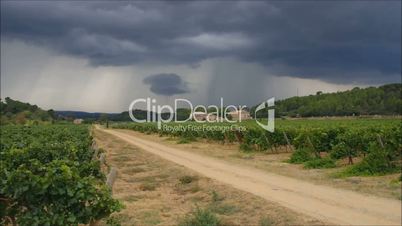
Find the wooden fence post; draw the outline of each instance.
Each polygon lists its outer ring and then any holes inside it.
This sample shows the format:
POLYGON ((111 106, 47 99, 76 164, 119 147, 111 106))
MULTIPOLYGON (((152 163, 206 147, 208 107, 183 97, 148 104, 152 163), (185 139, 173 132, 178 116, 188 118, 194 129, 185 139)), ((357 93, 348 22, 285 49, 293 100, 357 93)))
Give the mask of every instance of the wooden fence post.
POLYGON ((384 148, 385 147, 381 137, 378 133, 377 135, 377 139, 379 144, 380 144, 381 148, 384 148))
POLYGON ((272 145, 275 152, 278 153, 279 153, 277 147, 276 149, 276 145, 274 144, 272 145))
POLYGON ((114 182, 115 182, 117 175, 117 170, 113 167, 111 167, 111 169, 107 177, 107 179, 106 183, 111 189, 112 190, 114 182))
POLYGON ((283 134, 285 139, 287 143, 286 149, 288 146, 290 150, 293 151, 293 148, 289 140, 285 131, 283 131, 283 134))
MULTIPOLYGON (((385 149, 385 146, 381 137, 378 133, 377 135, 377 139, 382 149, 385 149)), ((388 168, 389 167, 391 167, 392 163, 392 156, 389 155, 391 154, 387 154, 388 163, 387 161, 388 168)))
POLYGON ((272 145, 268 139, 265 135, 264 133, 264 137, 265 137, 267 143, 270 147, 271 152, 273 153, 274 151, 272 147, 272 145))
POLYGON ((95 141, 93 141, 91 147, 93 149, 98 149, 98 147, 95 141))
POLYGON ((94 149, 94 153, 92 159, 94 160, 98 159, 98 155, 99 149, 94 149))
POLYGON ((99 160, 101 164, 105 164, 105 154, 103 153, 101 153, 99 160))
POLYGON ((235 129, 235 134, 237 139, 239 143, 242 143, 243 141, 243 136, 241 132, 236 130, 235 129))
POLYGON ((319 153, 317 153, 317 151, 314 146, 310 138, 309 137, 308 135, 307 137, 307 141, 313 150, 317 158, 320 158, 321 157, 319 153))

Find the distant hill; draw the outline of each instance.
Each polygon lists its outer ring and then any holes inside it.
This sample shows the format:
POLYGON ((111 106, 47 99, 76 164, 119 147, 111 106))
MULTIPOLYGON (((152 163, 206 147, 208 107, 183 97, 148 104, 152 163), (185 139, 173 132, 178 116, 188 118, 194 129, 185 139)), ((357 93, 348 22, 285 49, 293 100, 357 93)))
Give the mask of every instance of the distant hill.
MULTIPOLYGON (((103 113, 97 112, 93 113, 78 111, 58 111, 54 112, 60 117, 78 119, 76 118, 83 119, 88 122, 89 121, 102 121, 106 120, 115 121, 131 121, 131 120, 127 111, 119 113, 103 113)), ((147 111, 143 110, 135 109, 133 112, 134 117, 138 119, 146 119, 147 117, 147 111)))
MULTIPOLYGON (((387 115, 402 115, 402 84, 389 84, 378 87, 360 88, 357 87, 347 91, 332 93, 323 93, 319 91, 314 95, 299 97, 293 97, 276 101, 275 106, 275 115, 278 117, 309 117, 332 116, 387 115)), ((114 121, 131 121, 127 111, 120 113, 101 113, 99 112, 91 113, 80 111, 56 111, 50 110, 46 111, 40 108, 36 105, 20 102, 7 97, 4 102, 0 100, 0 123, 5 124, 10 123, 23 124, 27 123, 52 121, 56 119, 83 119, 88 123, 95 121, 103 121, 107 120, 114 121)), ((190 113, 190 109, 178 109, 177 117, 182 120, 188 118, 190 113)), ((132 112, 137 119, 147 119, 147 111, 137 109, 132 112)), ((257 113, 257 118, 267 118, 267 111, 262 110, 257 113)), ((253 117, 256 105, 250 109, 253 117)), ((169 114, 164 113, 160 116, 164 118, 169 117, 169 114)), ((156 118, 160 117, 157 113, 156 118)))
MULTIPOLYGON (((275 115, 278 117, 310 117, 333 116, 386 115, 401 115, 402 105, 402 84, 389 84, 378 87, 360 88, 357 87, 347 91, 332 93, 324 93, 320 91, 313 95, 298 97, 293 97, 276 101, 275 106, 275 115)), ((90 113, 78 111, 57 111, 56 114, 66 117, 75 118, 81 118, 87 121, 100 121, 102 117, 112 121, 131 121, 127 111, 120 113, 90 113)), ((190 109, 178 109, 177 116, 180 120, 188 118, 190 113, 190 109)), ((132 112, 137 119, 146 119, 147 115, 147 111, 137 109, 132 112)), ((257 113, 257 118, 267 118, 267 111, 262 110, 257 113)), ((253 116, 256 105, 250 109, 252 117, 253 116)), ((168 114, 161 114, 164 119, 169 116, 168 114)))
POLYGON ((77 119, 75 118, 86 119, 92 119, 97 120, 102 116, 100 115, 105 114, 109 116, 110 117, 120 115, 120 113, 104 113, 98 112, 92 113, 80 111, 55 111, 55 114, 59 116, 68 118, 72 118, 77 119))
MULTIPOLYGON (((389 84, 378 87, 360 88, 357 87, 347 91, 332 93, 327 93, 317 92, 316 95, 312 95, 300 97, 293 97, 277 101, 275 104, 276 116, 302 117, 323 116, 330 116, 375 115, 401 115, 402 105, 402 101, 401 97, 402 91, 402 84, 389 84)), ((266 118, 268 112, 264 111, 257 112, 257 117, 266 118)), ((251 110, 253 116, 254 114, 255 106, 251 110)))
MULTIPOLYGON (((98 121, 103 121, 107 120, 114 121, 132 121, 129 115, 128 110, 120 113, 102 113, 98 112, 92 113, 80 111, 55 111, 55 113, 58 117, 74 119, 83 119, 87 122, 98 121)), ((147 110, 133 109, 133 114, 136 119, 143 120, 147 119, 147 110)), ((178 119, 185 119, 189 117, 189 110, 185 109, 178 109, 178 119)), ((170 114, 166 113, 161 113, 162 118, 168 118, 170 114)), ((158 119, 160 114, 155 114, 158 119)), ((152 121, 152 112, 150 112, 151 116, 152 121)))
POLYGON ((46 111, 40 108, 36 105, 30 105, 32 104, 22 102, 6 97, 4 101, 0 100, 0 124, 7 124, 11 123, 16 124, 22 124, 38 122, 52 121, 56 118, 53 109, 46 111))

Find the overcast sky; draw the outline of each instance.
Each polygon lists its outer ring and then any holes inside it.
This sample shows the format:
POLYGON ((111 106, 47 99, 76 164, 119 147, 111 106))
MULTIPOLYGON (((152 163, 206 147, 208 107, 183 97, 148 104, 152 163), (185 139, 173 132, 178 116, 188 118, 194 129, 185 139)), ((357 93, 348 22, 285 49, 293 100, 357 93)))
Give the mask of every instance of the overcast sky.
POLYGON ((127 110, 131 101, 137 98, 154 97, 161 104, 171 103, 175 98, 188 98, 195 104, 218 104, 220 96, 224 98, 225 104, 254 105, 271 97, 282 98, 311 94, 317 91, 332 92, 353 88, 401 82, 401 1, 302 1, 270 2, 258 1, 244 2, 232 1, 218 2, 204 1, 144 2, 70 1, 57 2, 35 1, 26 2, 1 1, 1 96, 30 102, 47 109, 116 112, 127 110))

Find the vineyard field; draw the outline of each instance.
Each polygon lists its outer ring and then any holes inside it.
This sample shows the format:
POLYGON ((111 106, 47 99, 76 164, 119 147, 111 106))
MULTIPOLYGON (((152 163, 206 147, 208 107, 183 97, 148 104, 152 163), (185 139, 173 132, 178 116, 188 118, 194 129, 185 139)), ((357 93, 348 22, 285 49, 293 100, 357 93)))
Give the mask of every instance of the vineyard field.
POLYGON ((79 126, 71 125, 48 125, 26 126, 7 125, 1 127, 0 166, 0 210, 1 224, 36 225, 74 225, 91 223, 103 218, 120 209, 122 204, 112 198, 110 189, 105 182, 105 177, 100 163, 96 155, 100 154, 92 148, 92 139, 89 126, 79 126))
POLYGON ((271 133, 260 128, 254 120, 250 120, 235 124, 235 128, 231 123, 201 123, 192 122, 163 124, 162 129, 158 129, 156 123, 117 123, 112 125, 113 128, 129 129, 146 133, 157 133, 161 136, 176 136, 187 142, 198 139, 205 139, 228 143, 238 142, 241 151, 262 151, 275 153, 281 147, 291 148, 295 153, 289 161, 293 163, 307 163, 307 167, 335 167, 334 162, 340 159, 348 159, 350 165, 354 165, 353 158, 358 157, 364 158, 362 162, 349 169, 348 175, 359 174, 372 175, 396 172, 400 164, 402 146, 401 139, 401 119, 324 119, 275 120, 275 131, 271 133), (188 128, 202 127, 203 129, 194 130, 190 129, 184 130, 176 129, 164 130, 164 125, 181 128, 190 127, 188 128), (327 153, 325 159, 321 157, 323 153, 327 153))

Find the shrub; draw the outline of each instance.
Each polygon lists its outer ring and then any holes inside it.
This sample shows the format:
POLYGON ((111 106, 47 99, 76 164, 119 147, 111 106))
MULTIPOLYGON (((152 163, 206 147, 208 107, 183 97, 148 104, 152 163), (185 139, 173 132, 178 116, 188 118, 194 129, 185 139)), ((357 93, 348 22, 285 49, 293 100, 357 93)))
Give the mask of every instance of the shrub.
POLYGON ((203 209, 197 208, 194 212, 187 216, 179 222, 178 226, 217 226, 221 225, 220 220, 216 215, 208 209, 203 209))
POLYGON ((223 197, 218 193, 214 190, 212 192, 212 201, 215 202, 223 201, 224 199, 224 197, 223 197))
POLYGON ((335 161, 333 159, 327 158, 316 158, 311 160, 310 160, 304 163, 304 168, 308 169, 325 168, 332 168, 336 167, 335 161))
POLYGON ((193 182, 196 178, 193 176, 186 175, 181 177, 180 176, 179 180, 181 184, 189 184, 193 182))
POLYGON ((235 213, 239 209, 235 206, 223 203, 222 202, 224 199, 224 197, 222 196, 214 190, 212 192, 212 202, 209 206, 209 208, 212 212, 225 215, 229 215, 235 213))
POLYGON ((121 220, 116 216, 109 216, 106 221, 106 225, 109 226, 121 226, 121 220))
POLYGON ((341 175, 346 176, 370 175, 383 175, 388 173, 397 172, 398 168, 389 160, 387 152, 376 144, 372 144, 369 148, 369 153, 363 161, 357 164, 346 169, 345 171, 341 172, 341 175))
POLYGON ((146 182, 142 184, 141 184, 139 188, 141 189, 139 190, 146 191, 154 191, 156 188, 156 184, 151 182, 146 182))
POLYGON ((180 138, 177 142, 177 144, 185 144, 190 143, 194 141, 195 141, 197 140, 193 137, 180 137, 180 138))
POLYGON ((308 148, 300 148, 293 152, 293 153, 291 156, 291 157, 288 162, 298 164, 306 162, 314 159, 313 152, 308 148))
POLYGON ((250 144, 246 143, 241 143, 239 148, 241 148, 239 149, 245 152, 248 152, 253 151, 253 148, 250 144))
POLYGON ((230 215, 238 211, 238 208, 235 206, 229 204, 216 202, 214 203, 212 203, 209 208, 212 212, 217 213, 223 215, 230 215))
POLYGON ((259 224, 261 226, 270 226, 275 225, 273 221, 271 219, 267 217, 264 217, 260 219, 259 224))
POLYGON ((362 130, 348 130, 338 135, 335 141, 336 145, 333 145, 332 150, 330 153, 331 158, 338 159, 340 159, 348 157, 349 161, 349 164, 353 164, 353 157, 355 157, 362 153, 365 153, 364 148, 362 137, 363 137, 362 130))

